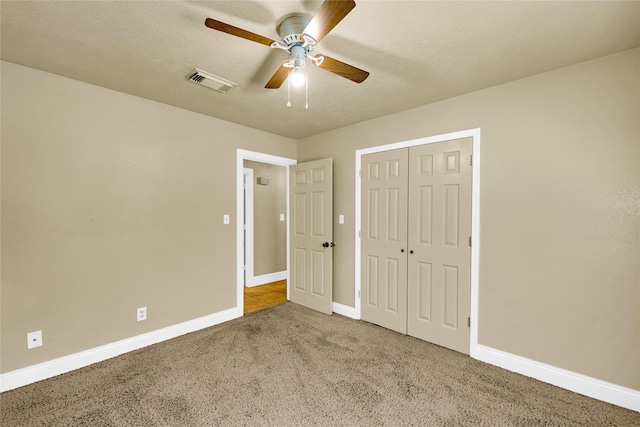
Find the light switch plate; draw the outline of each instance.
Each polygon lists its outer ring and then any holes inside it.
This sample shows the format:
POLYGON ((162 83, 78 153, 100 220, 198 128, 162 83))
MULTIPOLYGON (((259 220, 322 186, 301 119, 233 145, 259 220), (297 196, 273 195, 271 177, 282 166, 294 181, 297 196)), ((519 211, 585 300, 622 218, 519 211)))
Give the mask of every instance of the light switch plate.
POLYGON ((281 213, 280 216, 280 221, 284 221, 285 220, 285 216, 284 213, 281 213))
POLYGON ((342 215, 339 215, 339 224, 344 224, 344 215, 340 214, 342 215))
POLYGON ((230 218, 229 214, 225 214, 223 217, 223 223, 226 225, 230 224, 230 218))
POLYGON ((143 321, 147 319, 147 307, 139 307, 141 308, 137 308, 136 312, 137 314, 136 315, 137 321, 143 321))

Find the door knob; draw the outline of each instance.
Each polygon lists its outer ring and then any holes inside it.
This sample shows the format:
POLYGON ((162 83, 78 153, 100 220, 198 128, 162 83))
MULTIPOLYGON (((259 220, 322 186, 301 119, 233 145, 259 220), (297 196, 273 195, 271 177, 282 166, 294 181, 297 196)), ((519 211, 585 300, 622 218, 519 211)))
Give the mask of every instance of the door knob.
POLYGON ((326 248, 329 247, 334 247, 335 245, 335 243, 334 242, 328 243, 330 242, 325 242, 321 245, 326 248))

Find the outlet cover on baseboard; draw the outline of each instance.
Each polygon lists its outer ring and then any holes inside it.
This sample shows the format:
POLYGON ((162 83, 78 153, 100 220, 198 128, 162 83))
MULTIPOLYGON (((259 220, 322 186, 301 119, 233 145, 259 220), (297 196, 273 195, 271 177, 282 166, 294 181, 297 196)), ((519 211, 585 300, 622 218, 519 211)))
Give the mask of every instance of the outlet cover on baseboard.
POLYGON ((147 307, 141 307, 137 309, 137 321, 142 321, 147 319, 147 307))

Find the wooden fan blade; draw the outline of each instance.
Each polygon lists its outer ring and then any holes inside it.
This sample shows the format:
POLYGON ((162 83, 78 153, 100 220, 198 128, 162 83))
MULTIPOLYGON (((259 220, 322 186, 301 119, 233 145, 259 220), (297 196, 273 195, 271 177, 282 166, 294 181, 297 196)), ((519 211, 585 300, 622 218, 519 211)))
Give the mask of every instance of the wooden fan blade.
POLYGON ((210 28, 239 37, 245 39, 269 46, 275 41, 268 38, 219 21, 209 18, 205 19, 205 25, 210 28))
POLYGON ((315 39, 318 43, 346 16, 356 5, 354 0, 325 0, 314 16, 303 31, 303 34, 307 34, 315 39))
POLYGON ((324 61, 318 66, 321 68, 348 79, 353 81, 357 83, 361 83, 369 76, 369 72, 360 69, 335 59, 329 57, 324 54, 324 61))
POLYGON ((278 68, 264 88, 271 89, 277 89, 281 87, 281 86, 287 78, 289 74, 290 68, 283 65, 288 61, 284 61, 278 68))

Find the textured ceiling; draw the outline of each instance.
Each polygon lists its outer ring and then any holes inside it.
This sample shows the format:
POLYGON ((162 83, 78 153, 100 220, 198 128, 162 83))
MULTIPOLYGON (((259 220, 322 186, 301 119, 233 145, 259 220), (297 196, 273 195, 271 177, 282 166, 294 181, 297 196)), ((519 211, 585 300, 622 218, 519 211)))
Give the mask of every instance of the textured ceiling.
POLYGON ((0 2, 2 59, 292 138, 299 138, 525 77, 575 63, 640 46, 640 2, 488 2, 382 1, 356 0, 357 7, 324 38, 315 50, 372 73, 361 85, 309 65, 309 110, 304 110, 304 89, 291 89, 292 107, 287 108, 287 84, 277 91, 263 88, 279 64, 288 57, 285 52, 209 29, 203 24, 207 16, 276 40, 278 23, 289 14, 301 13, 311 17, 322 1, 7 1, 0 2), (184 77, 196 67, 239 84, 225 95, 192 83, 184 77))

